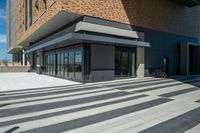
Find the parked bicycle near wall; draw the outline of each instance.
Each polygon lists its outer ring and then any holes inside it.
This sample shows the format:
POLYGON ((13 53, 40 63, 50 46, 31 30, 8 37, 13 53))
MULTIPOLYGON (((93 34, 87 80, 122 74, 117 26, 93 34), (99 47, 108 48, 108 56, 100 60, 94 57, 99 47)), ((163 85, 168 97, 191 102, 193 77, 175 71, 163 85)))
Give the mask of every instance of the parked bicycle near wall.
POLYGON ((167 78, 168 75, 167 74, 164 70, 160 69, 159 69, 157 70, 156 70, 152 72, 151 73, 151 77, 160 78, 167 78))

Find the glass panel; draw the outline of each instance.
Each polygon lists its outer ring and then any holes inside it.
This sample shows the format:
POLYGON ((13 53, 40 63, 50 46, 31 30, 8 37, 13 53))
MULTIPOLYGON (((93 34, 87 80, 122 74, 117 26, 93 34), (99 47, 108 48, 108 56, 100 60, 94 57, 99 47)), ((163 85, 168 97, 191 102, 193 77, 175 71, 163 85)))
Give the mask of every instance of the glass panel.
POLYGON ((69 52, 69 70, 68 68, 69 72, 69 78, 74 78, 74 52, 69 52))
POLYGON ((135 52, 132 51, 132 53, 129 49, 129 51, 123 50, 121 51, 116 51, 115 54, 115 73, 116 77, 122 77, 131 76, 135 76, 135 52))
POLYGON ((80 79, 81 81, 82 77, 82 51, 79 51, 75 52, 75 77, 76 79, 80 79))
POLYGON ((68 52, 67 54, 66 52, 64 61, 65 69, 65 78, 68 78, 69 77, 68 72, 68 60, 69 62, 68 56, 68 52))
POLYGON ((61 57, 61 76, 64 77, 64 54, 62 52, 61 57))
POLYGON ((121 52, 117 52, 116 50, 115 61, 115 74, 116 76, 120 76, 121 74, 121 52))
POLYGON ((84 80, 89 80, 90 78, 90 45, 84 45, 84 62, 83 60, 84 64, 84 80))
POLYGON ((121 68, 121 72, 122 76, 127 76, 128 74, 128 66, 129 68, 128 63, 128 53, 122 52, 122 56, 121 60, 122 60, 121 68))
POLYGON ((56 64, 55 59, 55 55, 52 55, 52 75, 56 75, 56 65, 55 62, 56 64))
POLYGON ((61 60, 60 55, 62 54, 57 54, 57 75, 60 76, 61 76, 60 72, 61 73, 60 67, 61 63, 61 60))

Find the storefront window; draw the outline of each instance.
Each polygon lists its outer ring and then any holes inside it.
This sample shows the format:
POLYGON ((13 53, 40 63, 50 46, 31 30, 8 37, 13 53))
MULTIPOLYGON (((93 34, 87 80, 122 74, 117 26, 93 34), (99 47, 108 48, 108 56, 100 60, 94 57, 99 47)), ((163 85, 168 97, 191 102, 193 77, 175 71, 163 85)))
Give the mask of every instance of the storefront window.
POLYGON ((68 78, 69 77, 68 72, 68 64, 69 60, 68 57, 68 53, 65 53, 64 62, 64 66, 65 78, 68 78))
POLYGON ((69 78, 74 78, 74 52, 69 52, 69 70, 68 68, 69 72, 69 78))
POLYGON ((52 75, 63 78, 78 80, 82 80, 82 76, 83 54, 82 49, 69 49, 65 50, 60 50, 53 52, 55 51, 51 51, 51 53, 45 53, 44 60, 44 64, 43 64, 45 67, 44 73, 46 70, 46 74, 52 75))
POLYGON ((78 79, 82 79, 82 51, 79 51, 75 52, 75 78, 78 79))

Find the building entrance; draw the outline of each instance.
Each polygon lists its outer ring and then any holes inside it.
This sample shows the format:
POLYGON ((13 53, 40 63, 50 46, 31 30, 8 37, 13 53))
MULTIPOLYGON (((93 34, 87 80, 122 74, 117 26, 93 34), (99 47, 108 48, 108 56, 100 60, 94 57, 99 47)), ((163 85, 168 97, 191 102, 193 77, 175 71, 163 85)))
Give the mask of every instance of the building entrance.
POLYGON ((116 48, 115 53, 115 77, 124 77, 135 76, 136 59, 135 56, 135 48, 130 48, 134 50, 132 50, 124 48, 116 48))

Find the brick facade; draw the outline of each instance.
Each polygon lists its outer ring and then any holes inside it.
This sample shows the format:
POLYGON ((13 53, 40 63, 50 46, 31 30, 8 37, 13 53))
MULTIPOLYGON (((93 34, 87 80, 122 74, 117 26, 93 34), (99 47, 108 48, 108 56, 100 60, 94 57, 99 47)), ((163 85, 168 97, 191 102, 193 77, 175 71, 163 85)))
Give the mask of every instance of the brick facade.
POLYGON ((24 0, 17 0, 18 2, 17 7, 18 5, 17 12, 18 17, 17 22, 17 42, 18 44, 42 25, 49 20, 56 14, 60 11, 65 11, 85 15, 91 16, 99 18, 106 19, 123 23, 125 23, 137 26, 156 30, 196 38, 200 38, 200 8, 199 6, 191 8, 185 7, 174 3, 169 0, 39 0, 37 9, 35 2, 37 0, 32 0, 33 4, 33 23, 31 27, 30 26, 26 32, 25 29, 24 0))

